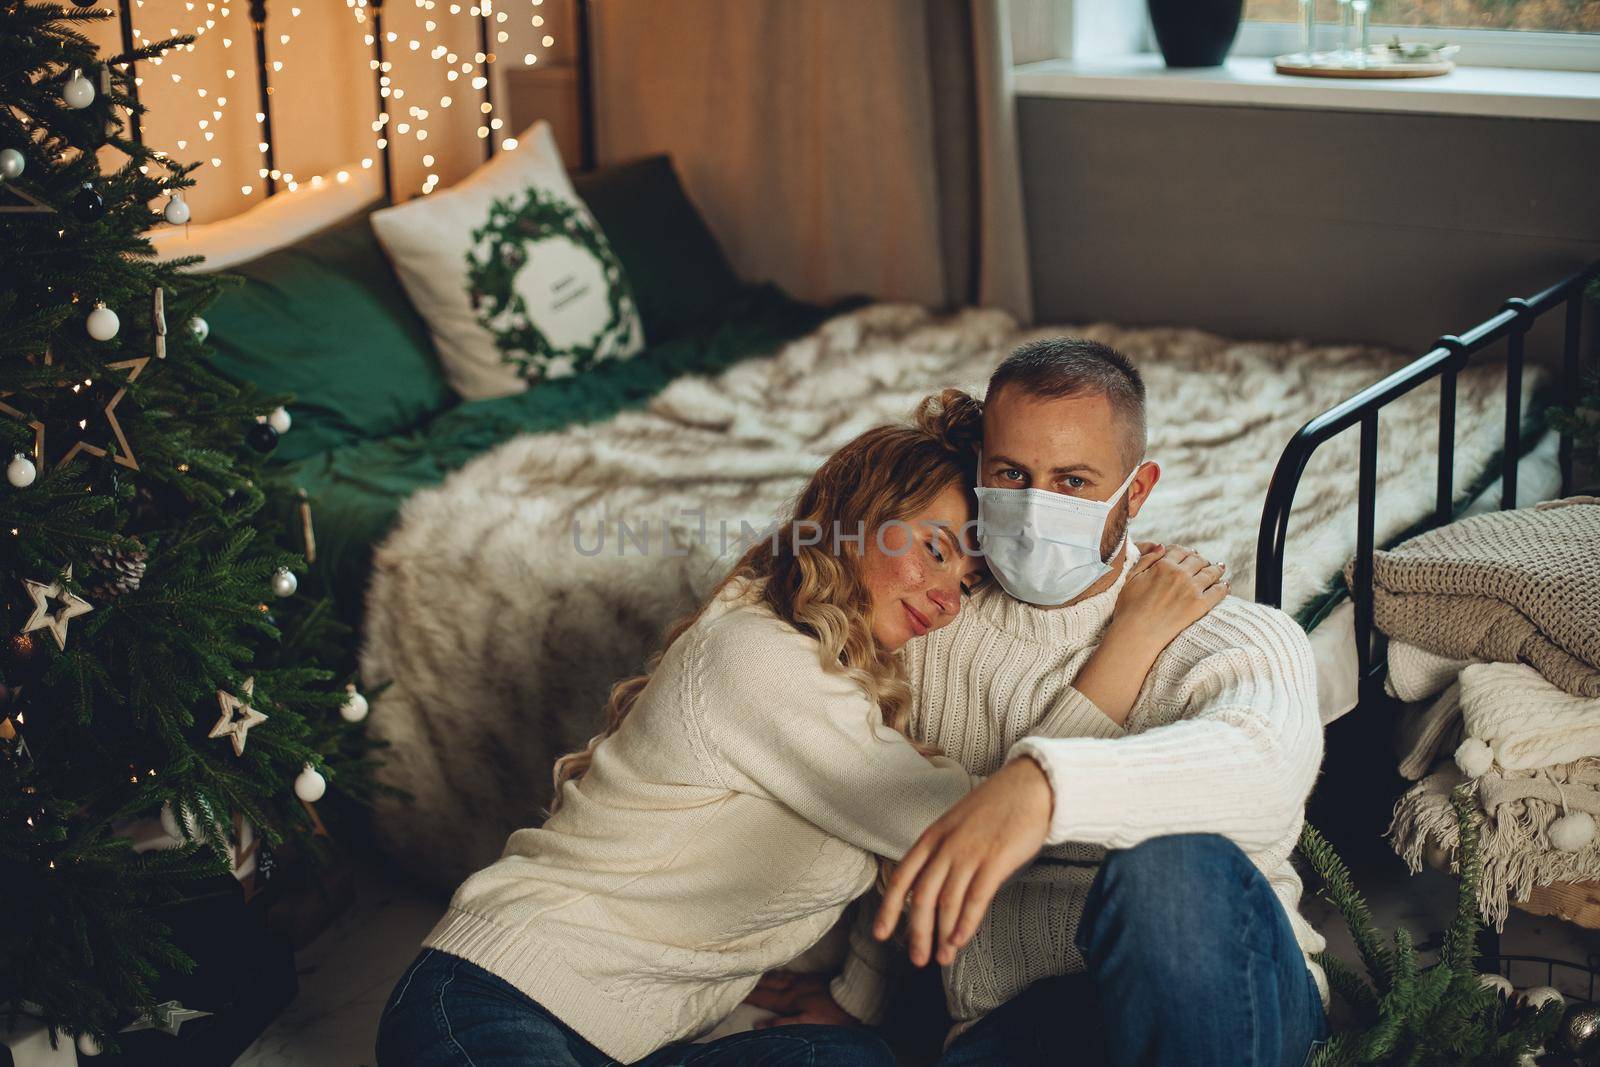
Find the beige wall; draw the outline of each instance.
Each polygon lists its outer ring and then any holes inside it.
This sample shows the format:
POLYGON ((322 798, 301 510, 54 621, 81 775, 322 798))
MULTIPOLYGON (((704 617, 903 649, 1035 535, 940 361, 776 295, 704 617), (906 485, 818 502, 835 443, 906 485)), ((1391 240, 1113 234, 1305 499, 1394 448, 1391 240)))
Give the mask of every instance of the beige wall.
MULTIPOLYGON (((135 27, 150 40, 204 29, 193 50, 171 54, 160 64, 141 64, 141 98, 150 109, 145 122, 145 141, 179 159, 203 162, 188 198, 196 223, 228 217, 261 200, 256 69, 248 0, 146 0, 136 10, 135 27)), ((380 166, 372 125, 377 111, 370 48, 363 39, 371 29, 344 0, 268 0, 267 37, 269 62, 282 62, 282 69, 271 74, 276 167, 302 182, 369 158, 380 166)), ((398 196, 414 195, 431 172, 444 187, 470 172, 483 158, 483 142, 477 138, 481 93, 471 88, 472 72, 447 81, 445 57, 430 57, 437 44, 458 54, 457 68, 477 51, 477 20, 469 14, 473 0, 461 0, 459 14, 449 15, 450 0, 434 0, 431 12, 414 0, 387 0, 385 27, 398 38, 385 46, 394 87, 405 95, 389 100, 398 196), (413 105, 430 112, 423 123, 407 113, 413 105), (451 107, 440 107, 440 97, 449 94, 451 107)), ((505 74, 524 65, 524 54, 536 55, 535 67, 572 60, 572 0, 502 0, 494 5, 494 33, 507 32, 507 42, 492 41, 497 111, 506 101, 505 74)), ((114 18, 92 27, 91 34, 107 55, 121 50, 118 23, 114 18)), ((508 116, 496 140, 514 135, 508 116)))
MULTIPOLYGON (((1594 123, 1412 114, 1022 98, 1018 118, 1035 303, 1040 322, 1191 325, 1233 336, 1381 342, 1419 355, 1442 333, 1464 330, 1495 313, 1505 297, 1532 294, 1600 255, 1600 201, 1593 193, 1600 168, 1600 138, 1594 123)), ((1559 358, 1559 315, 1530 339, 1529 356, 1549 363, 1559 358)))

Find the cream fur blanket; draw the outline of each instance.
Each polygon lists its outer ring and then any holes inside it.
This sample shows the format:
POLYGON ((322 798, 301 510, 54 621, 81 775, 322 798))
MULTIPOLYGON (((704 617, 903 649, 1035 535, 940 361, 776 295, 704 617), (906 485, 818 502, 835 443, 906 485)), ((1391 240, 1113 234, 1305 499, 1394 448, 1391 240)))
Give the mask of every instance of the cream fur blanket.
MULTIPOLYGON (((681 378, 641 410, 595 425, 513 439, 407 502, 396 528, 376 553, 361 666, 366 686, 393 683, 374 704, 371 732, 391 745, 384 774, 417 801, 380 806, 376 823, 385 846, 418 874, 445 888, 498 855, 510 830, 539 823, 551 793, 551 762, 595 733, 608 686, 641 668, 667 626, 706 594, 735 552, 742 522, 758 529, 776 518, 824 456, 870 425, 904 418, 924 394, 951 384, 979 391, 994 365, 1018 343, 1041 336, 1071 334, 1107 342, 1135 359, 1145 375, 1149 398, 1150 452, 1164 473, 1133 534, 1192 546, 1229 566, 1237 596, 1252 596, 1255 545, 1265 491, 1283 444, 1304 421, 1405 362, 1391 352, 1366 347, 1237 342, 1192 330, 1088 326, 1021 330, 1002 312, 969 310, 946 318, 909 305, 874 305, 837 318, 771 356, 743 362, 715 378, 681 378)), ((1290 529, 1285 606, 1292 613, 1328 586, 1354 548, 1357 441, 1350 433, 1317 453, 1301 483, 1290 529)), ((1377 510, 1379 542, 1390 540, 1432 507, 1438 394, 1421 388, 1383 414, 1377 510)), ((1500 447, 1504 370, 1489 366, 1461 375, 1455 485, 1464 490, 1500 447)))

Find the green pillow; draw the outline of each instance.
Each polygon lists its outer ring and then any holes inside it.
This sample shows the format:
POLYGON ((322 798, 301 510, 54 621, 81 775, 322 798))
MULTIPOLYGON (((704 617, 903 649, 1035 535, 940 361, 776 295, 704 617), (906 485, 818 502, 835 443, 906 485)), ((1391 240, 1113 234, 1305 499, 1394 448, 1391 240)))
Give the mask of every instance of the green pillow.
POLYGON ((596 219, 628 277, 643 323, 647 344, 654 345, 712 319, 744 290, 709 229, 685 194, 668 156, 659 155, 572 176, 573 186, 596 219))
POLYGON ((410 431, 456 401, 444 378, 425 325, 409 303, 372 230, 366 212, 287 247, 230 270, 246 279, 241 287, 228 289, 207 311, 213 363, 225 373, 269 392, 293 394, 292 427, 275 450, 274 457, 289 462, 357 441, 410 431))

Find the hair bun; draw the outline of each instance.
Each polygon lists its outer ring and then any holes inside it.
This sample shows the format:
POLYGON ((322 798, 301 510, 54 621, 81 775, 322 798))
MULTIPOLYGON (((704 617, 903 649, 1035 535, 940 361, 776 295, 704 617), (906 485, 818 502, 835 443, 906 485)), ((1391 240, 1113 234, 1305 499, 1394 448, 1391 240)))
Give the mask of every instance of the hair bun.
POLYGON ((983 403, 960 389, 948 388, 935 395, 926 396, 918 405, 913 415, 913 421, 917 428, 938 439, 949 450, 969 459, 975 457, 981 445, 983 429, 983 403))

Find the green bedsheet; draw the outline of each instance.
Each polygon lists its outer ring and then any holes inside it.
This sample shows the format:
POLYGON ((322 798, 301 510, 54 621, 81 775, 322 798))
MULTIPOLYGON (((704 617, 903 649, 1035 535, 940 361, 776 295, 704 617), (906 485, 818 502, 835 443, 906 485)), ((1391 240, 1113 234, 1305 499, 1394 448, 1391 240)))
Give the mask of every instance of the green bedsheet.
POLYGON ((604 363, 580 376, 542 384, 514 396, 464 403, 441 413, 416 432, 348 445, 291 463, 285 468, 292 483, 310 493, 318 554, 312 569, 333 594, 341 615, 353 623, 360 621, 372 552, 390 529, 406 496, 436 483, 477 456, 519 433, 555 431, 570 425, 600 421, 644 403, 680 375, 718 372, 745 358, 765 353, 815 328, 823 319, 860 301, 824 308, 795 301, 770 285, 745 289, 714 321, 656 345, 632 360, 604 363))

